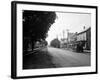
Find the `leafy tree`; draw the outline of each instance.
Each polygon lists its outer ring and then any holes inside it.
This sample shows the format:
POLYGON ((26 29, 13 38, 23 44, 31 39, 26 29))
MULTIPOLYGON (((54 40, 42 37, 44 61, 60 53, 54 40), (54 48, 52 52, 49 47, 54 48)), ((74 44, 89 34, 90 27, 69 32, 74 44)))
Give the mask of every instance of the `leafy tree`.
MULTIPOLYGON (((47 33, 52 24, 55 22, 56 16, 55 12, 40 11, 34 11, 24 10, 23 13, 23 32, 24 42, 23 40, 24 44, 27 43, 29 43, 29 40, 31 40, 32 48, 33 50, 35 42, 38 41, 45 40, 46 36, 47 38, 47 33), (28 40, 25 39, 26 37, 27 39, 28 40)), ((25 48, 25 46, 28 47, 26 46, 28 45, 24 45, 25 48)))
POLYGON ((52 47, 60 48, 60 41, 56 38, 57 39, 52 40, 50 44, 52 47))

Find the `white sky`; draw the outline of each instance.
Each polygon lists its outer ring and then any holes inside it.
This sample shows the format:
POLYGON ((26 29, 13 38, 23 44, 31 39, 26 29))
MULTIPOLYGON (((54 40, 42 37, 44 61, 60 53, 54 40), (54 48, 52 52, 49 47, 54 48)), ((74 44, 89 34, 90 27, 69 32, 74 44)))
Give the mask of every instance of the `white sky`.
POLYGON ((73 32, 73 33, 77 32, 81 32, 82 31, 84 26, 87 28, 91 26, 91 14, 76 13, 62 13, 58 12, 56 13, 57 17, 54 24, 53 24, 48 32, 48 37, 45 39, 49 42, 48 43, 50 43, 50 41, 57 37, 57 35, 60 40, 63 36, 63 30, 65 33, 64 37, 66 38, 67 36, 67 29, 69 29, 69 32, 73 32))

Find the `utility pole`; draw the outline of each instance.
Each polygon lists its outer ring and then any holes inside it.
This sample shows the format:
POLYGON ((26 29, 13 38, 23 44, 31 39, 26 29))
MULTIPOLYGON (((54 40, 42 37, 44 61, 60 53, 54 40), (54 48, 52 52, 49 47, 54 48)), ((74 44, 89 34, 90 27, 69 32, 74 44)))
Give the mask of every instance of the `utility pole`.
POLYGON ((67 43, 69 40, 68 41, 69 34, 69 29, 65 30, 67 31, 67 43))
POLYGON ((65 33, 64 29, 63 32, 63 38, 64 40, 65 33))
POLYGON ((70 29, 65 30, 67 31, 67 37, 68 39, 69 30, 70 29))

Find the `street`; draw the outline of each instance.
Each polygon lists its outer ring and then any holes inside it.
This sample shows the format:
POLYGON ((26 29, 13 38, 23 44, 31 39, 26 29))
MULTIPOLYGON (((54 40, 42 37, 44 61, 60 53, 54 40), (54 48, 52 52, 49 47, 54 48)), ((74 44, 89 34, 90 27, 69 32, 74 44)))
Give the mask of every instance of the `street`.
MULTIPOLYGON (((90 55, 87 55, 87 53, 82 54, 84 53, 78 53, 67 50, 65 50, 57 48, 48 47, 48 53, 52 56, 52 60, 53 64, 55 64, 56 67, 73 67, 77 66, 75 67, 84 66, 90 66, 90 55)), ((89 54, 89 53, 88 52, 88 54, 89 54)))
POLYGON ((34 52, 28 52, 26 56, 25 54, 23 57, 23 69, 32 69, 47 68, 52 68, 67 67, 75 67, 86 66, 90 66, 90 53, 78 53, 68 50, 66 50, 58 48, 49 47, 45 47, 43 48, 42 48, 36 52, 32 51, 34 52))

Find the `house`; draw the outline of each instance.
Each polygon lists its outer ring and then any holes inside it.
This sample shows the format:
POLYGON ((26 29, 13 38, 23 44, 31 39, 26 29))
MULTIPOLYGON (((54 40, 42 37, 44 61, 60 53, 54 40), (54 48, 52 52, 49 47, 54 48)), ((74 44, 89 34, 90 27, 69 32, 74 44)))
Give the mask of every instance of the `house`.
POLYGON ((89 27, 89 28, 81 32, 77 33, 77 42, 81 42, 84 43, 84 49, 89 50, 91 50, 91 27, 89 27))

